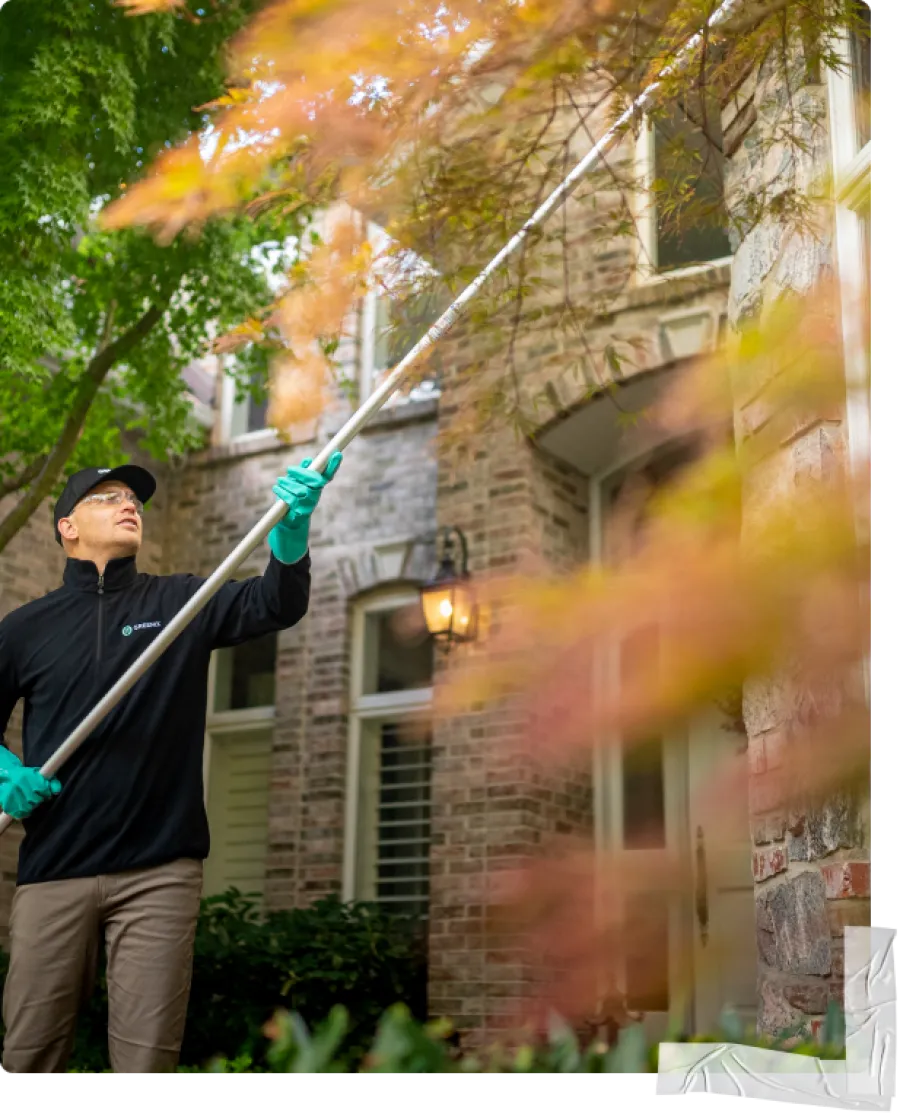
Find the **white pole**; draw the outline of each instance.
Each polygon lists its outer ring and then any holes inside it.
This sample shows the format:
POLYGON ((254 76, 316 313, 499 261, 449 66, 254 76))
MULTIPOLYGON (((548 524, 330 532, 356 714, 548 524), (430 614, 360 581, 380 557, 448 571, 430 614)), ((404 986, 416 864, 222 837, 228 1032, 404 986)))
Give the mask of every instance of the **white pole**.
MULTIPOLYGON (((451 329, 465 308, 493 274, 522 244, 533 230, 555 211, 616 138, 619 131, 649 100, 660 83, 656 82, 646 88, 633 104, 627 108, 560 184, 553 190, 522 227, 450 306, 312 461, 311 467, 322 473, 332 453, 344 449, 401 384, 419 358, 451 329)), ((288 505, 277 499, 275 504, 219 566, 78 726, 71 733, 41 768, 42 775, 49 778, 54 775, 119 701, 137 682, 286 513, 288 505)), ((685 45, 671 64, 662 71, 662 77, 683 67, 703 40, 698 32, 685 45)), ((715 26, 743 0, 726 0, 709 19, 709 26, 715 26)), ((0 835, 14 822, 10 816, 0 811, 0 835)))

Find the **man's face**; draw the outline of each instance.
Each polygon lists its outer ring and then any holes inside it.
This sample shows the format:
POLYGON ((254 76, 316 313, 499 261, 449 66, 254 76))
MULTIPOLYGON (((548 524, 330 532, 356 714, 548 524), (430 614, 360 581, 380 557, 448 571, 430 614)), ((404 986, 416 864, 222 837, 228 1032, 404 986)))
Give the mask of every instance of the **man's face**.
POLYGON ((69 517, 60 520, 59 528, 67 549, 73 555, 77 552, 104 553, 110 556, 134 556, 139 551, 142 540, 142 518, 136 507, 136 498, 125 483, 113 480, 102 482, 92 489, 75 507, 69 517), (118 502, 96 498, 114 492, 121 494, 118 502))

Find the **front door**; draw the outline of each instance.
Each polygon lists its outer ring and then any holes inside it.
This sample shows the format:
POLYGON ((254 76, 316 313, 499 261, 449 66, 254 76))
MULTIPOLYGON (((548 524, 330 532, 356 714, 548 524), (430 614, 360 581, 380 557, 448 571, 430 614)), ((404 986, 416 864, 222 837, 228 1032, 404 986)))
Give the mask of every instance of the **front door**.
POLYGON ((688 807, 694 889, 692 947, 694 962, 694 1027, 696 1032, 714 1032, 722 1010, 727 1006, 739 1013, 747 1025, 755 1024, 757 951, 747 788, 748 762, 746 737, 734 730, 718 707, 698 718, 690 726, 688 752, 688 807))
MULTIPOLYGON (((617 981, 629 1010, 642 1014, 649 1038, 660 1039, 668 1030, 713 1033, 724 1008, 735 1009, 750 1024, 756 1016, 756 934, 747 789, 746 735, 728 722, 725 711, 715 707, 679 729, 642 741, 605 740, 597 747, 595 804, 598 847, 621 855, 628 892, 621 896, 629 907, 626 923, 639 928, 626 943, 617 981), (672 861, 678 862, 680 883, 666 889, 656 883, 672 861)), ((601 527, 633 477, 646 495, 690 460, 690 452, 680 449, 598 484, 596 511, 601 527)), ((646 663, 654 648, 655 632, 646 631, 619 646, 614 659, 599 663, 598 686, 620 683, 633 661, 646 663)), ((640 510, 632 517, 627 536, 596 529, 596 557, 612 564, 627 558, 642 526, 640 510)))

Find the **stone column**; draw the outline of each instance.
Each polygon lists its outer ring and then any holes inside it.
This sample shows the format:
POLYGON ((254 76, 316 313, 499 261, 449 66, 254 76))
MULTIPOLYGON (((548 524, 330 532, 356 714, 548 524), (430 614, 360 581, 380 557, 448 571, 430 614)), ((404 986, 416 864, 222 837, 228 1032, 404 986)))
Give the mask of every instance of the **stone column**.
MULTIPOLYGON (((749 740, 752 867, 755 882, 759 975, 758 1030, 769 1035, 800 1023, 808 1033, 819 1030, 830 999, 843 1000, 843 926, 869 924, 869 840, 865 803, 842 794, 816 806, 808 805, 784 783, 781 772, 802 725, 808 696, 790 676, 757 678, 745 684, 743 710, 749 740)), ((723 112, 732 197, 741 187, 752 191, 807 188, 821 177, 829 164, 825 84, 812 84, 799 58, 790 96, 783 73, 772 60, 745 79, 723 112), (771 144, 769 129, 791 109, 808 150, 801 154, 771 144)), ((734 330, 751 327, 786 294, 806 295, 835 269, 828 213, 824 214, 816 234, 799 234, 769 216, 745 231, 734 256, 729 317, 734 330)), ((744 540, 752 548, 757 524, 765 521, 767 499, 778 492, 827 477, 841 467, 846 451, 846 424, 843 409, 811 414, 753 466, 744 492, 744 540)), ((734 402, 737 443, 751 449, 774 414, 769 381, 742 387, 734 402)))

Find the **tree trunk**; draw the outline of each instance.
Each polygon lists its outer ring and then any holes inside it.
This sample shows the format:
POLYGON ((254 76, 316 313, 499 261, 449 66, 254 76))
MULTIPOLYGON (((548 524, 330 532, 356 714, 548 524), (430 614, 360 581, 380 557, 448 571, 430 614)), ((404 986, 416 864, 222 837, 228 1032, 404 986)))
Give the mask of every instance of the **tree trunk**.
POLYGON ((161 319, 165 310, 165 305, 152 307, 133 325, 114 341, 102 345, 89 362, 81 378, 75 400, 57 441, 48 454, 26 466, 20 474, 7 484, 6 490, 0 490, 0 496, 30 484, 27 490, 0 523, 0 553, 7 546, 51 492, 77 444, 93 402, 104 380, 116 363, 144 339, 161 319))

